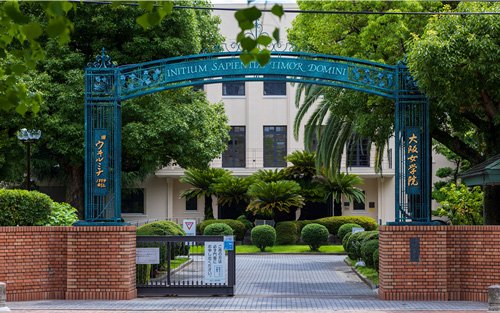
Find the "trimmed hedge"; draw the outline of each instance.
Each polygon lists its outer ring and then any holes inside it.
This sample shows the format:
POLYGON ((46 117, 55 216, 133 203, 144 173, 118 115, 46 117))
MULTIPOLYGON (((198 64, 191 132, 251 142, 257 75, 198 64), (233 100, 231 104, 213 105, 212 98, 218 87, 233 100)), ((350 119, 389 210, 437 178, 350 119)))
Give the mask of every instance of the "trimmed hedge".
POLYGON ((379 268, 379 249, 376 249, 373 254, 373 263, 374 267, 378 272, 379 268))
POLYGON ((0 226, 32 226, 47 220, 48 217, 51 213, 51 206, 53 202, 50 197, 40 192, 14 189, 13 190, 1 189, 0 192, 0 226))
POLYGON ((197 229, 199 234, 204 234, 204 231, 207 226, 214 223, 223 223, 227 225, 232 229, 235 236, 235 240, 239 241, 243 240, 246 230, 245 223, 244 225, 241 221, 229 219, 216 219, 212 220, 205 220, 200 223, 197 225, 197 229))
POLYGON ((317 251, 323 244, 327 243, 329 234, 328 229, 324 226, 319 224, 313 223, 314 224, 309 224, 304 227, 301 232, 301 238, 305 243, 309 245, 310 249, 313 251, 317 251))
POLYGON ((342 242, 342 246, 344 247, 344 251, 348 252, 347 251, 347 243, 349 239, 352 234, 353 233, 348 233, 343 237, 342 242))
POLYGON ((214 224, 210 224, 205 227, 203 235, 222 235, 220 236, 229 235, 233 235, 233 229, 226 224, 222 223, 212 223, 214 224))
POLYGON ((294 221, 283 221, 285 222, 280 222, 276 224, 275 228, 276 232, 276 243, 279 245, 292 245, 297 243, 299 238, 298 223, 294 221))
POLYGON ((239 221, 243 223, 245 225, 246 231, 250 230, 254 227, 253 223, 249 220, 248 219, 245 215, 240 215, 237 219, 237 221, 239 221))
POLYGON ((261 252, 264 252, 266 247, 270 247, 275 245, 276 239, 276 231, 272 226, 268 225, 261 225, 253 228, 251 232, 251 239, 253 244, 259 248, 261 252))
POLYGON ((361 251, 361 256, 366 265, 366 266, 374 268, 373 257, 375 251, 378 250, 379 244, 379 240, 377 239, 372 239, 374 240, 369 240, 362 243, 360 251, 361 251))
POLYGON ((346 223, 348 224, 344 224, 339 228, 338 233, 337 235, 339 239, 343 240, 343 239, 347 233, 352 233, 352 229, 358 227, 356 228, 360 228, 361 226, 357 224, 353 223, 346 223))
POLYGON ((347 241, 345 249, 348 254, 349 258, 353 260, 357 260, 362 258, 361 252, 361 248, 364 242, 371 240, 378 239, 379 233, 378 231, 365 231, 363 232, 358 232, 350 236, 347 241))
POLYGON ((334 216, 332 217, 327 217, 315 220, 314 222, 323 225, 328 228, 330 234, 338 235, 338 231, 341 226, 348 223, 354 223, 359 225, 365 229, 366 231, 375 230, 379 227, 375 219, 369 217, 361 216, 334 216))

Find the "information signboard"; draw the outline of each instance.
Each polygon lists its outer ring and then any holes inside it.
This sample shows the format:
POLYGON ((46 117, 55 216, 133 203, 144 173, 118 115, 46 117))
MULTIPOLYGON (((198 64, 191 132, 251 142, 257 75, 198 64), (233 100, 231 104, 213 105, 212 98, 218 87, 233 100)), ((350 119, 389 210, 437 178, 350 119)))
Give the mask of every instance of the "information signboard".
POLYGON ((160 258, 160 248, 136 248, 136 264, 159 264, 160 258))
POLYGON ((225 283, 225 259, 224 242, 205 242, 204 259, 204 283, 225 283))

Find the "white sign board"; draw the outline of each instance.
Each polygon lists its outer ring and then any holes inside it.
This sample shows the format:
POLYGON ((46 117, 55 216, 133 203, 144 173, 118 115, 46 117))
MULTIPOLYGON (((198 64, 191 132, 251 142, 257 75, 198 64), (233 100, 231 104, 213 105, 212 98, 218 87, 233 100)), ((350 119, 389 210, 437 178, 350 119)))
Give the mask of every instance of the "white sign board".
POLYGON ((182 225, 183 229, 185 232, 187 236, 195 236, 196 234, 196 220, 190 219, 184 219, 182 225))
POLYGON ((352 234, 359 232, 363 232, 365 230, 364 228, 354 227, 352 229, 352 234))
POLYGON ((160 248, 136 248, 136 264, 159 264, 160 262, 160 248))
POLYGON ((224 242, 205 242, 204 267, 204 283, 225 283, 225 259, 224 242))

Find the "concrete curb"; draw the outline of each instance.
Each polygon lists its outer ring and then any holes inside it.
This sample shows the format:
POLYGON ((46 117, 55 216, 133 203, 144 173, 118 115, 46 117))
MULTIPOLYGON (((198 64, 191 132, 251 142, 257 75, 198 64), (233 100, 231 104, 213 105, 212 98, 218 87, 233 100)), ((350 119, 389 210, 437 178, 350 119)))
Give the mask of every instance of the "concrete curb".
POLYGON ((350 267, 353 272, 366 284, 373 290, 374 290, 378 289, 378 285, 373 284, 370 280, 357 271, 355 267, 351 266, 348 262, 346 257, 344 260, 344 262, 345 264, 350 267))

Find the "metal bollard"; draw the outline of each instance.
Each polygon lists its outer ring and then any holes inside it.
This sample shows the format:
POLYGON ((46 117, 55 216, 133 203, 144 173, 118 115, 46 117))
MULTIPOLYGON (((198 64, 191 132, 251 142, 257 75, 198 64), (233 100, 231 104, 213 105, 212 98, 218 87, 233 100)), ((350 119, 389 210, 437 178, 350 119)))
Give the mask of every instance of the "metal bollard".
POLYGON ((0 282, 0 311, 10 311, 10 310, 6 305, 6 283, 0 282))
POLYGON ((488 297, 489 311, 500 311, 500 285, 493 285, 488 288, 488 297))

